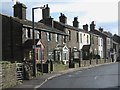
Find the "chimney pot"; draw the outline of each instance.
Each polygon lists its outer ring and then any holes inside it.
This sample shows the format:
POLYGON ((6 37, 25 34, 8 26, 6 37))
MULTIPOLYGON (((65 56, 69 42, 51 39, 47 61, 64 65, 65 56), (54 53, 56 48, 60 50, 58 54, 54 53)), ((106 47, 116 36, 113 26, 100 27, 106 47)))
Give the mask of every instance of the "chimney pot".
POLYGON ((60 13, 60 16, 62 16, 62 13, 60 13))
POLYGON ((67 18, 64 14, 60 13, 59 21, 62 23, 66 24, 67 22, 67 18))
POLYGON ((48 4, 46 4, 46 7, 48 7, 48 4))
POLYGON ((99 31, 103 32, 103 27, 102 29, 100 26, 99 31))

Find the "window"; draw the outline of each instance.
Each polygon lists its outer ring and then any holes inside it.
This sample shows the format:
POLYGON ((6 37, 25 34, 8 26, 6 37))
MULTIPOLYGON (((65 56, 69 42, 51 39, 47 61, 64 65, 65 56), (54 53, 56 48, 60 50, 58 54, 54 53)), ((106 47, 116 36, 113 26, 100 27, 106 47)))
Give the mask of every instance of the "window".
POLYGON ((68 38, 69 42, 71 39, 71 31, 69 29, 68 33, 69 37, 68 38))
POLYGON ((28 38, 28 29, 26 28, 24 28, 25 32, 25 37, 28 38))
POLYGON ((51 33, 47 32, 47 40, 50 41, 51 41, 51 33))
POLYGON ((89 42, 89 36, 87 34, 87 45, 89 42))
POLYGON ((24 32, 23 30, 24 34, 24 36, 27 38, 32 38, 32 33, 30 28, 23 28, 24 32))
POLYGON ((100 42, 101 42, 99 37, 98 40, 98 44, 100 47, 100 42))
POLYGON ((99 50, 98 50, 98 54, 99 56, 101 51, 99 50))
POLYGON ((80 41, 82 44, 82 34, 80 34, 80 41))
POLYGON ((67 53, 64 53, 64 60, 67 60, 67 53))
POLYGON ((55 34, 55 41, 58 42, 59 40, 59 35, 57 34, 55 34))
POLYGON ((96 41, 97 46, 98 44, 98 37, 96 37, 95 39, 96 41))
POLYGON ((93 45, 94 43, 94 37, 93 35, 91 39, 93 39, 91 41, 93 45))
POLYGON ((28 38, 32 37, 31 36, 30 28, 27 28, 28 31, 27 32, 28 38))
POLYGON ((33 30, 31 29, 30 28, 31 38, 33 38, 33 34, 32 36, 33 30))
POLYGON ((36 60, 40 59, 38 58, 39 54, 38 56, 39 52, 38 54, 38 49, 36 49, 36 60))
POLYGON ((107 38, 107 44, 110 45, 110 40, 111 39, 107 38))
POLYGON ((79 42, 79 33, 77 31, 76 35, 77 39, 77 42, 79 42))
POLYGON ((41 31, 39 31, 39 39, 41 39, 41 31))
POLYGON ((65 42, 66 44, 67 40, 66 36, 63 36, 64 40, 64 44, 65 42))
POLYGON ((36 31, 36 39, 41 39, 41 31, 36 31))
POLYGON ((36 39, 39 39, 40 32, 38 31, 36 31, 36 39))
POLYGON ((59 35, 57 33, 57 41, 59 41, 59 35))
POLYGON ((101 47, 103 43, 103 42, 102 38, 101 41, 101 47))
POLYGON ((49 42, 51 39, 51 35, 52 34, 48 33, 49 42))

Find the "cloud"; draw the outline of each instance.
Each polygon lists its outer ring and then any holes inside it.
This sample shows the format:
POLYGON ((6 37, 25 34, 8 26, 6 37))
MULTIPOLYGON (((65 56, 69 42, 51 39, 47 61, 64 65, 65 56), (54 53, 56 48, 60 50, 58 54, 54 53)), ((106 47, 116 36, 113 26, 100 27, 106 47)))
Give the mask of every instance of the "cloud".
POLYGON ((119 19, 117 18, 118 16, 117 11, 118 13, 117 7, 117 3, 107 2, 109 3, 99 2, 101 3, 95 2, 88 2, 90 3, 86 2, 74 2, 76 3, 72 2, 74 3, 69 3, 65 4, 67 3, 61 4, 54 4, 50 5, 51 9, 51 12, 70 12, 75 13, 75 16, 80 16, 80 18, 90 18, 99 22, 108 22, 113 21, 119 19), (88 13, 84 16, 85 15, 81 16, 80 12, 84 12, 88 13))
MULTIPOLYGON (((28 7, 27 10, 27 18, 30 19, 31 19, 32 15, 31 17, 31 13, 32 11, 31 10, 33 7, 42 6, 46 4, 49 4, 49 6, 51 10, 51 16, 56 20, 60 19, 59 18, 60 11, 61 12, 62 12, 67 16, 68 20, 67 19, 68 24, 72 25, 73 18, 77 16, 78 16, 78 19, 80 23, 80 28, 82 28, 82 25, 88 23, 86 24, 90 24, 93 19, 99 26, 101 23, 102 28, 104 25, 106 29, 111 29, 111 27, 113 32, 115 28, 117 32, 117 26, 113 25, 109 26, 111 24, 106 24, 108 23, 117 22, 118 18, 118 0, 98 0, 100 1, 96 0, 18 0, 23 3, 28 7)), ((35 21, 40 21, 38 20, 42 19, 42 10, 37 9, 39 10, 35 10, 35 21)), ((9 6, 6 5, 6 8, 3 8, 4 13, 7 12, 11 12, 13 10, 11 10, 13 5, 9 6)), ((10 0, 4 0, 4 2, 10 2, 10 0)), ((11 13, 7 13, 9 14, 11 13)), ((11 1, 12 3, 12 0, 11 1)))
MULTIPOLYGON (((109 30, 113 33, 118 33, 118 31, 117 26, 113 25, 113 26, 108 23, 117 22, 118 18, 118 4, 117 0, 113 2, 114 1, 103 1, 97 2, 93 0, 89 0, 93 2, 89 2, 88 0, 81 0, 83 1, 79 0, 79 1, 77 0, 73 2, 72 0, 68 2, 66 1, 62 1, 64 0, 60 1, 59 0, 57 1, 53 0, 53 2, 44 2, 41 4, 37 3, 32 4, 32 6, 41 6, 47 3, 48 3, 51 11, 51 15, 54 19, 58 21, 60 13, 62 12, 63 13, 67 16, 67 20, 68 24, 72 25, 73 19, 74 17, 78 16, 78 19, 80 23, 80 28, 82 28, 82 25, 88 23, 86 24, 90 24, 93 20, 99 25, 97 26, 101 26, 103 27, 107 30, 109 30)), ((42 17, 42 13, 40 9, 38 12, 36 10, 36 15, 35 20, 37 21, 41 19, 42 17)))

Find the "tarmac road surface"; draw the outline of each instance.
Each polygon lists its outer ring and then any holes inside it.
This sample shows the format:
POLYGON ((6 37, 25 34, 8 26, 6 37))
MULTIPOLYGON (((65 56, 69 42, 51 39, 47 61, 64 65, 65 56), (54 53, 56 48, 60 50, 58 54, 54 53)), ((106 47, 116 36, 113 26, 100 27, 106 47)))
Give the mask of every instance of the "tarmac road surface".
MULTIPOLYGON (((39 90, 43 88, 96 88, 96 89, 99 88, 118 88, 120 85, 120 83, 118 82, 120 74, 118 67, 119 69, 120 67, 120 63, 111 63, 113 64, 104 65, 88 69, 77 71, 65 74, 58 77, 54 78, 50 80, 49 80, 40 87, 37 89, 39 90)), ((109 90, 113 90, 115 89, 111 89, 109 90)), ((116 89, 116 90, 120 90, 120 89, 116 89)), ((105 90, 106 90, 108 89, 103 89, 105 90)), ((83 90, 85 89, 80 89, 83 90)), ((102 89, 98 89, 101 90, 102 90, 102 89)), ((94 89, 90 89, 92 90, 94 89)))

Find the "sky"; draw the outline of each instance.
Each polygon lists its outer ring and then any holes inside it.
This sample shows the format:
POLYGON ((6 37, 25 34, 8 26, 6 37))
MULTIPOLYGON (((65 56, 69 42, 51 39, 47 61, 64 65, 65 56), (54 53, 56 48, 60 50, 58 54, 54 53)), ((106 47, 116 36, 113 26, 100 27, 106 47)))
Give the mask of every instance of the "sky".
MULTIPOLYGON (((24 3, 27 7, 27 19, 31 20, 31 9, 34 7, 40 7, 45 5, 48 4, 50 8, 50 14, 53 19, 54 17, 54 20, 59 21, 59 19, 60 13, 64 13, 67 18, 67 24, 72 25, 73 25, 72 23, 74 19, 74 17, 78 17, 79 24, 79 28, 84 28, 82 27, 84 24, 88 24, 90 27, 90 23, 93 21, 95 21, 96 27, 97 30, 100 26, 101 27, 106 31, 108 31, 114 34, 118 34, 118 1, 120 0, 19 0, 19 2, 24 3)), ((16 0, 2 0, 0 4, 1 10, 0 8, 0 13, 10 16, 13 16, 13 6, 15 2, 12 2, 16 0)), ((35 20, 36 22, 42 19, 42 11, 41 9, 37 9, 36 11, 35 9, 35 20)))

